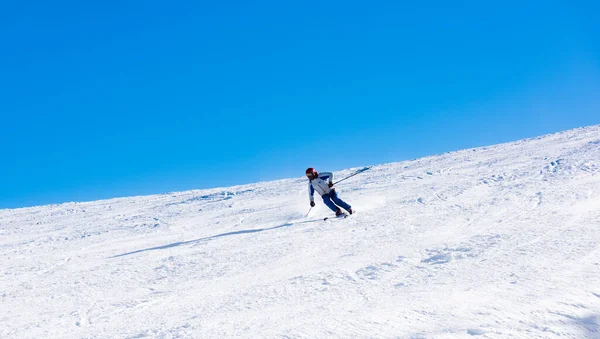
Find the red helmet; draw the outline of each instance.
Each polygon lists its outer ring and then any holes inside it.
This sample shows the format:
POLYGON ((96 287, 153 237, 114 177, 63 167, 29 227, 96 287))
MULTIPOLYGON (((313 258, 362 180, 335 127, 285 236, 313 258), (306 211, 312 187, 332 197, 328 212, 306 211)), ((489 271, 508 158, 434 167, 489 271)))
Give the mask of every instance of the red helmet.
POLYGON ((318 172, 313 168, 309 168, 305 171, 305 175, 306 173, 307 177, 312 176, 312 178, 314 178, 318 176, 318 172))

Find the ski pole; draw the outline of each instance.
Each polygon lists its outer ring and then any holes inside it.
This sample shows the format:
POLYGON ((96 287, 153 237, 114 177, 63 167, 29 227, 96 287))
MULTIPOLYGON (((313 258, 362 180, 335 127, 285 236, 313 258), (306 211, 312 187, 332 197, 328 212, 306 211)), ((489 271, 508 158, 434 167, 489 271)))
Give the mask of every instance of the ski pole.
POLYGON ((332 184, 335 185, 338 183, 348 179, 354 176, 364 172, 371 168, 370 167, 366 167, 362 169, 334 183, 332 184))
POLYGON ((308 217, 308 216, 311 211, 313 207, 311 206, 308 212, 305 217, 305 218, 308 217))

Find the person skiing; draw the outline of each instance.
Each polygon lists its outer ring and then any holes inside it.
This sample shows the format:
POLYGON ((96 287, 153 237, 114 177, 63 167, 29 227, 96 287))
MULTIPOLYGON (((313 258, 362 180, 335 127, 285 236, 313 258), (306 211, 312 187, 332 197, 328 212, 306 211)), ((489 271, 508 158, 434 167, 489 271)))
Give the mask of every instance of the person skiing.
POLYGON ((310 204, 311 208, 315 206, 314 197, 314 192, 317 191, 321 196, 325 205, 335 212, 338 217, 344 214, 340 207, 346 210, 349 214, 353 214, 353 211, 350 205, 342 200, 338 197, 332 182, 333 180, 333 174, 330 172, 323 172, 319 174, 314 168, 308 168, 305 173, 309 181, 308 187, 309 191, 310 204))

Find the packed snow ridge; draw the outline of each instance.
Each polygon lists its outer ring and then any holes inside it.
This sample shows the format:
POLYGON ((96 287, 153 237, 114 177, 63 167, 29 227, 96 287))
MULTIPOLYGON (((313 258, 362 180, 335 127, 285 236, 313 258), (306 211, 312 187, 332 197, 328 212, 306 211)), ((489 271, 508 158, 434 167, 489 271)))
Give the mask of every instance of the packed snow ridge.
MULTIPOLYGON (((473 338, 600 338, 600 125, 520 141, 377 166, 338 185, 337 192, 359 212, 349 218, 322 220, 332 214, 320 201, 308 217, 307 181, 305 177, 226 188, 0 211, 0 267, 0 338, 473 338)), ((355 168, 335 173, 337 179, 353 172, 355 168)))

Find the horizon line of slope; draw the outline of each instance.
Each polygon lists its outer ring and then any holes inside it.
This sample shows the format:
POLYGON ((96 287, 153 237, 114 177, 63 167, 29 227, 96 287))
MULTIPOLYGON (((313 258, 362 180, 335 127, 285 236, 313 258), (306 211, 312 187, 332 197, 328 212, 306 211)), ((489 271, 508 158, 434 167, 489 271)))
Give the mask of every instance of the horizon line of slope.
MULTIPOLYGON (((139 195, 113 197, 94 200, 80 201, 67 201, 49 204, 18 207, 14 208, 0 208, 0 213, 20 210, 24 210, 44 207, 48 208, 61 207, 68 205, 76 206, 89 204, 118 202, 124 200, 143 198, 153 198, 163 196, 173 196, 186 195, 190 194, 206 196, 214 194, 227 193, 231 195, 235 195, 249 186, 255 186, 261 184, 284 182, 293 180, 304 181, 303 175, 296 178, 284 178, 272 180, 246 183, 237 185, 227 186, 211 187, 196 189, 139 195)), ((382 166, 427 160, 433 158, 448 155, 466 153, 481 150, 492 150, 496 148, 520 144, 538 140, 541 141, 554 137, 559 137, 566 134, 578 131, 584 131, 596 129, 600 132, 600 124, 596 125, 584 126, 562 131, 500 143, 484 146, 479 146, 433 154, 413 159, 408 159, 379 164, 370 164, 352 167, 336 171, 331 171, 339 174, 344 173, 351 172, 364 167, 375 168, 382 166)))

